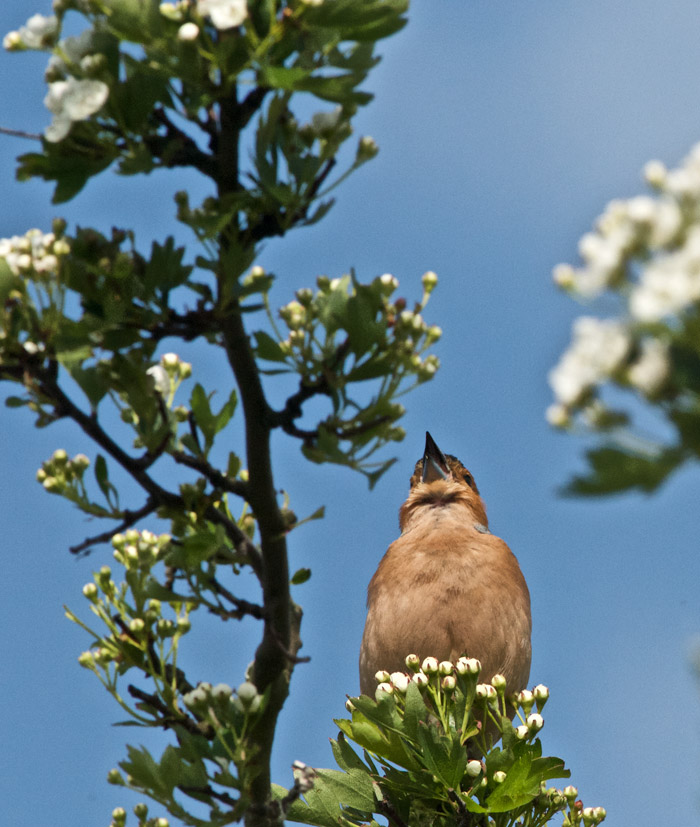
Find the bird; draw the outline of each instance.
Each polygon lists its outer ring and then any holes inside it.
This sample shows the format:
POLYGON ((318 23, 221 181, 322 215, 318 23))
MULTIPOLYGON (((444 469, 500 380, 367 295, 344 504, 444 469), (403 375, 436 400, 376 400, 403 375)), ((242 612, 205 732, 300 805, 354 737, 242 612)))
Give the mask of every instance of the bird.
POLYGON ((517 560, 507 544, 489 531, 485 506, 472 475, 455 456, 442 453, 428 431, 424 451, 411 476, 408 497, 399 510, 400 536, 389 546, 369 584, 367 595, 367 614, 359 657, 360 692, 373 698, 377 687, 376 672, 406 671, 405 658, 410 654, 455 662, 462 655, 481 661, 481 680, 487 682, 496 674, 504 675, 508 691, 516 693, 525 688, 529 677, 531 657, 531 614, 529 590, 517 560))

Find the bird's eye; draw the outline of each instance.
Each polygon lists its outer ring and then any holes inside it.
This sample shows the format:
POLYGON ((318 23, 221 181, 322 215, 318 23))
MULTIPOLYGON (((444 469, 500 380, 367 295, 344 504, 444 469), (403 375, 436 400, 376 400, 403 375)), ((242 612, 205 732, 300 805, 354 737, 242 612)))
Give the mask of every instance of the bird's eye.
POLYGON ((467 472, 466 471, 463 475, 464 482, 465 481, 472 489, 474 486, 474 480, 471 474, 467 472))

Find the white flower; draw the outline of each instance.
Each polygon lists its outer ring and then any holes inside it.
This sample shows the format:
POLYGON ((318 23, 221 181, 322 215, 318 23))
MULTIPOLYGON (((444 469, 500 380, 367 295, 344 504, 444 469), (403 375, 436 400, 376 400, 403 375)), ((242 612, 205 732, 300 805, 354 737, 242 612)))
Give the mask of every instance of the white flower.
POLYGON ((658 321, 666 316, 678 313, 694 302, 700 300, 700 226, 695 226, 689 230, 684 244, 680 249, 652 260, 643 271, 638 284, 632 291, 629 301, 629 308, 632 315, 640 321, 658 321))
POLYGON ((151 367, 145 372, 153 379, 155 390, 162 395, 167 395, 170 391, 170 378, 165 368, 160 364, 151 367))
POLYGON ((592 317, 581 317, 574 322, 572 344, 549 375, 549 382, 557 401, 565 406, 575 404, 586 391, 610 376, 626 356, 630 346, 630 338, 626 328, 622 323, 614 320, 602 320, 592 317))
POLYGON ((246 0, 197 0, 197 9, 200 15, 209 15, 216 29, 223 30, 240 26, 248 16, 248 12, 246 0))
POLYGON ((339 124, 342 112, 342 108, 338 106, 330 112, 317 112, 312 116, 311 125, 313 132, 320 137, 324 137, 333 132, 339 124))
POLYGON ((4 41, 5 48, 16 48, 20 46, 27 49, 40 50, 50 47, 53 43, 58 32, 58 19, 54 16, 46 17, 40 14, 35 14, 16 32, 9 32, 4 41))
POLYGON ((664 164, 660 161, 656 160, 652 160, 647 163, 643 170, 644 178, 649 185, 655 188, 659 188, 663 187, 666 181, 667 172, 668 172, 664 164))
POLYGON ((53 122, 45 131, 45 137, 50 142, 60 142, 69 132, 73 122, 87 119, 91 115, 98 111, 105 103, 109 94, 109 87, 101 81, 95 80, 81 80, 70 76, 67 80, 50 83, 48 93, 45 98, 44 103, 53 114, 53 122))
POLYGON ((641 354, 628 370, 627 376, 631 384, 647 395, 651 395, 661 387, 670 370, 669 357, 669 349, 667 343, 655 338, 647 338, 641 342, 641 354))
POLYGON ((200 31, 199 27, 194 22, 187 22, 179 27, 177 36, 180 41, 189 42, 196 40, 199 35, 200 31))

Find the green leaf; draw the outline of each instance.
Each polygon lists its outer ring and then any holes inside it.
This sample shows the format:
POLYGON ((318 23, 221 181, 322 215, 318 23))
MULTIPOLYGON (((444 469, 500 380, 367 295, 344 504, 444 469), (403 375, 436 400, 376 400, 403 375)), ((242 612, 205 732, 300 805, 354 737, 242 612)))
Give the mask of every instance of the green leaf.
POLYGON ((337 740, 330 739, 333 753, 337 763, 342 770, 349 771, 353 769, 357 769, 365 771, 369 771, 362 760, 352 748, 348 742, 344 734, 340 732, 337 740))
POLYGON ((407 21, 402 15, 408 10, 408 0, 335 0, 316 6, 310 6, 305 9, 304 22, 319 27, 337 29, 341 40, 373 41, 389 36, 402 28, 407 21))
POLYGON ((29 153, 19 156, 16 177, 20 182, 35 177, 57 182, 51 203, 62 203, 68 201, 80 192, 90 177, 96 175, 108 167, 116 157, 115 149, 105 142, 100 142, 96 137, 94 124, 83 122, 73 125, 71 132, 65 139, 55 145, 42 140, 44 153, 29 153))
POLYGON ((418 728, 418 741, 421 747, 421 753, 426 766, 432 773, 440 778, 447 788, 459 788, 466 768, 467 760, 467 751, 456 738, 453 742, 448 736, 439 734, 435 728, 423 723, 418 728))
MULTIPOLYGON (((362 813, 365 819, 369 819, 373 811, 375 803, 374 787, 367 768, 363 767, 352 769, 346 772, 328 769, 319 769, 312 789, 304 794, 305 802, 298 801, 293 803, 287 814, 287 819, 321 827, 337 827, 342 823, 341 816, 343 808, 351 808, 362 813)), ((274 793, 279 794, 278 787, 274 793)))
POLYGON ((585 496, 602 496, 637 488, 649 493, 659 487, 665 480, 684 460, 685 454, 682 449, 674 447, 659 450, 656 454, 638 454, 616 447, 605 446, 585 452, 592 471, 588 476, 575 476, 561 492, 566 495, 585 496))
POLYGON ((24 406, 28 404, 31 400, 15 396, 10 396, 6 398, 5 403, 6 407, 11 408, 16 408, 24 406))
POLYGON ((300 568, 295 572, 290 581, 292 585, 300 585, 306 582, 310 579, 311 575, 311 568, 300 568))
POLYGON ((110 506, 115 509, 118 508, 118 493, 113 484, 109 481, 107 464, 103 455, 98 454, 95 460, 94 469, 95 478, 105 498, 110 506))
POLYGON ((277 362, 286 362, 286 357, 279 345, 279 343, 264 331, 255 331, 253 334, 256 341, 256 356, 261 359, 277 362))

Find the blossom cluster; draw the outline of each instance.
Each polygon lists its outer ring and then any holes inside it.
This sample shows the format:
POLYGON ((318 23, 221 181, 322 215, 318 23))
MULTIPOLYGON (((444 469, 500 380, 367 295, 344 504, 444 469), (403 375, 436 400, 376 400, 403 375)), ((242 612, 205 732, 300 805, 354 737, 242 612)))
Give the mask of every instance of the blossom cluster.
POLYGON ((84 487, 82 481, 86 470, 90 464, 89 458, 80 452, 70 460, 66 451, 62 449, 57 449, 49 460, 44 461, 36 475, 37 481, 50 493, 65 494, 67 487, 79 487, 81 492, 84 493, 84 487))
POLYGON ((23 276, 36 275, 55 274, 58 269, 60 258, 66 255, 70 250, 69 244, 65 238, 56 236, 55 232, 45 233, 33 227, 22 236, 16 236, 0 239, 0 258, 4 259, 13 274, 23 276))
POLYGON ((109 94, 109 85, 95 76, 102 73, 106 62, 97 45, 94 29, 87 30, 80 35, 58 40, 61 26, 61 17, 35 14, 19 30, 10 32, 4 37, 3 44, 6 49, 13 51, 28 49, 53 52, 49 60, 45 74, 49 89, 44 102, 54 118, 45 131, 46 140, 53 143, 61 142, 69 133, 74 122, 85 120, 100 110, 107 101, 109 94))
MULTIPOLYGON (((392 300, 392 295, 399 286, 398 280, 391 274, 384 274, 375 278, 369 286, 375 300, 376 316, 380 318, 382 335, 393 334, 386 344, 397 360, 397 369, 404 369, 416 375, 419 381, 426 381, 433 377, 439 366, 439 360, 433 353, 423 357, 424 350, 441 338, 442 332, 439 326, 427 324, 420 313, 437 283, 437 276, 431 271, 422 276, 424 292, 423 302, 413 310, 407 309, 403 298, 392 300)), ((318 276, 317 291, 307 288, 298 289, 295 299, 280 309, 279 314, 289 331, 288 337, 280 342, 282 352, 293 359, 303 374, 318 357, 318 347, 315 328, 320 321, 329 333, 325 345, 333 347, 335 330, 344 323, 342 311, 349 297, 357 295, 349 277, 333 278, 318 276)), ((265 277, 261 268, 253 268, 260 271, 257 277, 265 277)), ((321 357, 328 355, 321 346, 321 357)))
POLYGON ((700 310, 700 144, 696 145, 678 168, 669 170, 659 161, 650 161, 643 171, 653 194, 611 201, 592 229, 579 240, 579 253, 583 264, 577 267, 562 263, 553 269, 555 283, 578 299, 590 301, 607 291, 615 295, 621 309, 617 317, 604 319, 585 315, 574 322, 572 342, 548 376, 556 402, 547 411, 549 422, 560 427, 568 425, 576 414, 582 411, 589 424, 601 423, 605 418, 591 413, 600 408, 599 389, 608 382, 635 390, 651 400, 662 394, 672 372, 671 345, 688 320, 700 310))
MULTIPOLYGON (((544 725, 542 711, 549 698, 549 689, 542 684, 514 693, 508 693, 506 678, 500 674, 493 675, 489 682, 481 682, 482 665, 478 659, 462 656, 454 662, 426 656, 422 661, 414 653, 405 658, 406 670, 390 673, 382 669, 376 673, 377 688, 375 694, 377 704, 391 703, 401 719, 408 706, 407 696, 414 684, 421 692, 434 718, 439 720, 442 728, 440 738, 458 735, 462 749, 466 743, 465 737, 479 739, 487 716, 499 726, 504 740, 523 742, 521 751, 537 739, 544 725), (521 722, 511 729, 508 720, 514 716, 521 722), (476 711, 476 725, 469 711, 473 706, 476 711)), ((542 780, 540 792, 533 801, 540 824, 547 822, 557 813, 563 813, 565 827, 595 827, 606 818, 604 807, 584 807, 578 796, 578 789, 571 785, 562 788, 548 787, 542 780)), ((509 777, 512 767, 499 761, 493 766, 493 756, 482 742, 482 756, 469 752, 464 770, 467 794, 488 797, 507 781, 518 783, 509 777)), ((375 720, 365 705, 366 699, 348 699, 346 706, 355 719, 359 707, 359 721, 375 720)), ((354 732, 346 727, 343 731, 353 736, 354 732)), ((431 748, 421 745, 421 754, 431 748)), ((539 753, 539 744, 532 747, 539 753)))

